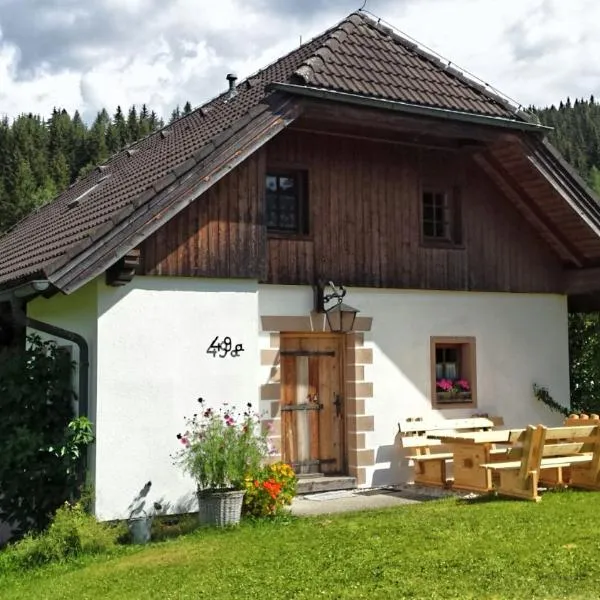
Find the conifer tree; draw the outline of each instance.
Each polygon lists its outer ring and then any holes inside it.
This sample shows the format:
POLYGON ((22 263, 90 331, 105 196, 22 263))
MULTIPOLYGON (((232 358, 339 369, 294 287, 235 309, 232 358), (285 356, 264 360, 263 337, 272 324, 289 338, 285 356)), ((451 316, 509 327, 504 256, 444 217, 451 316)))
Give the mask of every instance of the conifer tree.
POLYGON ((137 113, 135 105, 133 105, 129 110, 128 114, 127 125, 127 136, 128 142, 132 142, 137 141, 140 137, 140 131, 137 113))

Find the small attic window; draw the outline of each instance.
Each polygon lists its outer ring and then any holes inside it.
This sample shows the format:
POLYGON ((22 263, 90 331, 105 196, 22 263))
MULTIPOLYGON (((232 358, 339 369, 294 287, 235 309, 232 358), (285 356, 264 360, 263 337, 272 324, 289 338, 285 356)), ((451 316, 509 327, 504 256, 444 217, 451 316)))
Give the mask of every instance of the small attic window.
POLYGON ((98 182, 93 185, 87 190, 81 194, 77 197, 67 203, 67 208, 71 209, 77 207, 84 198, 85 198, 101 185, 100 184, 106 180, 110 176, 103 176, 98 182))
POLYGON ((287 171, 267 170, 265 185, 266 191, 267 232, 271 234, 290 235, 307 235, 309 231, 307 190, 308 192, 308 180, 306 171, 292 170, 287 171))

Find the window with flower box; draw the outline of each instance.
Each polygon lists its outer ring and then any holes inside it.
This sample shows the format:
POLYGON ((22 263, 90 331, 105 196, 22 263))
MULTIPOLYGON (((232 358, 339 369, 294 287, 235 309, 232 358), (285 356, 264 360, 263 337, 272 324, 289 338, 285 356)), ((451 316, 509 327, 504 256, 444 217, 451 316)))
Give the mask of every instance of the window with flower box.
POLYGON ((473 407, 477 405, 476 367, 476 348, 475 337, 431 337, 431 374, 432 404, 434 408, 454 408, 473 407))

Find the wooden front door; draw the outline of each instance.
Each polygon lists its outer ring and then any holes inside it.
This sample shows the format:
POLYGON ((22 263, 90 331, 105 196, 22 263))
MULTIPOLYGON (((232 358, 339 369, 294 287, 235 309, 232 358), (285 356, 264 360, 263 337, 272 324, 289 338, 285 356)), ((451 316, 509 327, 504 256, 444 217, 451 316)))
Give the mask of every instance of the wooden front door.
POLYGON ((343 337, 334 335, 310 334, 303 335, 281 334, 281 384, 282 449, 283 459, 292 465, 298 474, 313 473, 345 473, 345 408, 343 394, 343 337))

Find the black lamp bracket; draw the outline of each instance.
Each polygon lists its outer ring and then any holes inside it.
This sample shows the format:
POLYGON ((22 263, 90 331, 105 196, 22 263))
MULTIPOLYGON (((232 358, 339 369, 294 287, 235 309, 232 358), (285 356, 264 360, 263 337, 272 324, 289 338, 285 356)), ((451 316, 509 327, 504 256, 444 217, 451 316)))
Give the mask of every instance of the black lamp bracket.
POLYGON ((326 312, 325 305, 336 299, 336 304, 341 304, 347 292, 343 285, 336 286, 331 280, 326 285, 323 281, 319 281, 316 287, 316 307, 318 312, 326 312), (326 293, 330 288, 330 292, 326 293))

